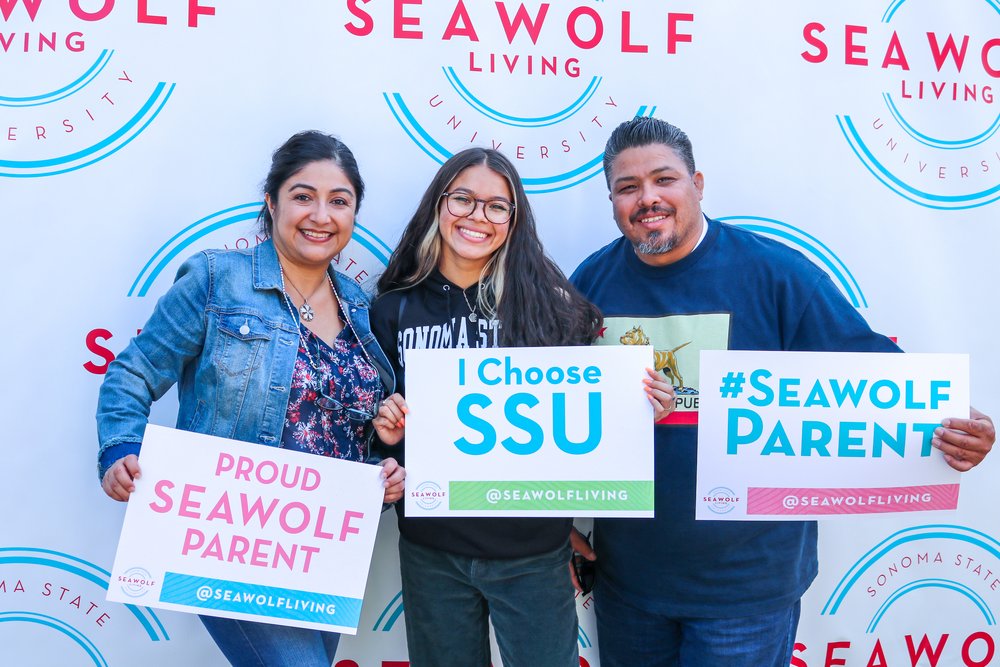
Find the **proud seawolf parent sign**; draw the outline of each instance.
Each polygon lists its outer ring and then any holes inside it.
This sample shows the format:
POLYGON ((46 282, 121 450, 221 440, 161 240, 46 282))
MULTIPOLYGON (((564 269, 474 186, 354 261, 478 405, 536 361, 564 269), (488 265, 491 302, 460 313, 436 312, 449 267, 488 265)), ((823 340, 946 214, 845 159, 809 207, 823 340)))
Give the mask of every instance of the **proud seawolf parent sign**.
POLYGON ((189 612, 354 634, 357 630, 383 498, 381 467, 150 425, 146 429, 140 461, 143 470, 129 501, 108 589, 108 600, 189 612))

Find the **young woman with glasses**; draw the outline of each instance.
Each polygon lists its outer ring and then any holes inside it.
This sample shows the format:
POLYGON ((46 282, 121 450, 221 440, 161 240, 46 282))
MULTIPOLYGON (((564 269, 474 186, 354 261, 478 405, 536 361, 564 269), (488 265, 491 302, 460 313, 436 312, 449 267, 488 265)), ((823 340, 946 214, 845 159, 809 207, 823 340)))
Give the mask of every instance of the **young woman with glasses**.
MULTIPOLYGON (((185 430, 356 461, 374 462, 369 446, 373 420, 380 398, 394 390, 392 367, 370 332, 367 297, 353 280, 334 271, 329 263, 349 242, 365 188, 352 152, 338 139, 315 131, 295 135, 275 151, 265 186, 265 203, 258 218, 269 239, 251 250, 201 252, 186 261, 140 333, 109 367, 100 391, 97 416, 100 446, 98 457, 103 490, 113 499, 127 502, 140 471, 138 456, 151 405, 176 383, 180 405, 177 426, 185 430)), ((327 667, 333 662, 339 634, 202 615, 204 625, 232 665, 327 667)), ((401 498, 405 471, 391 458, 382 461, 386 503, 401 498)), ((383 443, 395 443, 403 434, 395 424, 383 419, 375 426, 383 443)), ((348 571, 328 576, 353 576, 348 571)))
MULTIPOLYGON (((376 422, 404 423, 405 351, 420 347, 466 347, 588 345, 595 337, 601 320, 600 312, 578 294, 553 262, 544 253, 520 177, 509 160, 496 150, 472 148, 452 156, 434 176, 378 284, 380 293, 372 308, 372 329, 395 369, 398 392, 383 402, 376 422)), ((578 630, 573 588, 569 573, 571 519, 558 518, 407 518, 400 503, 397 507, 401 537, 399 546, 409 660, 412 667, 487 667, 490 662, 488 619, 492 621, 503 664, 508 667, 578 667, 578 630)))

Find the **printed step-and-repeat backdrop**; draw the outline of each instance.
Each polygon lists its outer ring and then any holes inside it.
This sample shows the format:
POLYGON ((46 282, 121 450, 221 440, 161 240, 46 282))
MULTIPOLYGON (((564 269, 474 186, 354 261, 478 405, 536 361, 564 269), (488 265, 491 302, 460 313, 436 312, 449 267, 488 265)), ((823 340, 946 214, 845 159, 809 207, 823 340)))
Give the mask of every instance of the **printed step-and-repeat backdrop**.
MULTIPOLYGON (((34 665, 224 664, 196 617, 105 601, 124 506, 105 498, 96 479, 94 408, 103 372, 143 323, 185 257, 206 247, 248 248, 263 240, 254 225, 270 152, 292 133, 309 127, 337 134, 355 150, 369 188, 353 241, 337 260, 338 269, 371 287, 433 172, 451 153, 472 145, 494 146, 514 159, 527 185, 547 249, 566 271, 617 234, 601 169, 602 146, 614 125, 635 115, 658 115, 689 132, 706 181, 705 212, 796 247, 825 269, 868 321, 911 351, 970 353, 973 403, 996 418, 1000 412, 997 296, 1000 188, 1000 5, 994 0, 784 0, 773 2, 576 0, 569 2, 446 0, 0 0, 0 207, 6 251, 2 264, 4 464, 0 470, 0 663, 34 665)), ((989 460, 965 477, 958 512, 909 518, 857 518, 821 523, 821 575, 806 595, 795 665, 1000 665, 995 615, 1000 609, 1000 520, 996 511, 997 460, 989 460)), ((349 667, 407 664, 392 515, 383 516, 358 637, 344 639, 335 665, 349 667)), ((592 596, 579 599, 581 665, 599 665, 592 596)), ((177 402, 171 395, 154 407, 152 422, 172 426, 177 402)))

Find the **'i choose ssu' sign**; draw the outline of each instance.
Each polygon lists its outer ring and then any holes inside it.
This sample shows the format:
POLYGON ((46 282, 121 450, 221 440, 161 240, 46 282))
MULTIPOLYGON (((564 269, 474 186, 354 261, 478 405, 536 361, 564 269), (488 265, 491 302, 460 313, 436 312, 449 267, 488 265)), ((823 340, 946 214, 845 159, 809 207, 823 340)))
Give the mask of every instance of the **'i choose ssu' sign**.
POLYGON ((652 363, 652 348, 636 346, 604 347, 512 348, 407 351, 407 400, 410 411, 406 419, 407 515, 416 516, 653 516, 652 410, 643 392, 644 369, 652 363))

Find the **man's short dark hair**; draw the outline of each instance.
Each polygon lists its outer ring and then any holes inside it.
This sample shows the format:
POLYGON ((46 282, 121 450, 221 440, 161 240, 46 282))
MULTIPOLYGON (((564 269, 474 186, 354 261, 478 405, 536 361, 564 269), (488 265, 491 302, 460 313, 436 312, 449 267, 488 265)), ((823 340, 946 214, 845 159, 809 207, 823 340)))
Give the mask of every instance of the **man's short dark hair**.
POLYGON ((674 150, 685 164, 689 173, 693 175, 696 170, 692 144, 685 132, 677 127, 657 118, 640 116, 622 123, 612 132, 606 144, 603 163, 606 180, 610 189, 611 167, 620 152, 627 149, 655 144, 662 144, 674 150))

